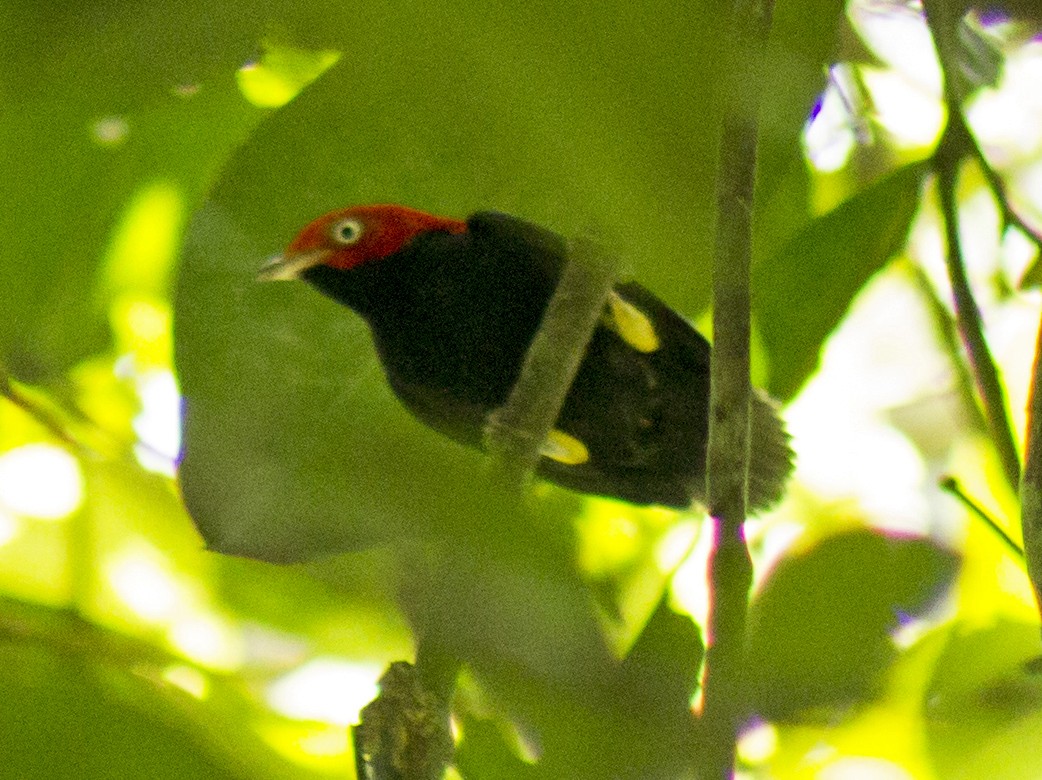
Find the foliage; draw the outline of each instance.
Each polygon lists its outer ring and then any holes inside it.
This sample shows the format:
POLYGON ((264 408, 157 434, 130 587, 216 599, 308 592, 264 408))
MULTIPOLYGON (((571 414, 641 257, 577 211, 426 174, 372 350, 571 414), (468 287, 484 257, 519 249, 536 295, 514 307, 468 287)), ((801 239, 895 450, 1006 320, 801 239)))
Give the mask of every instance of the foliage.
MULTIPOLYGON (((490 490, 486 460, 426 431, 393 400, 361 321, 300 285, 255 285, 255 271, 309 219, 337 205, 387 200, 454 215, 495 207, 575 236, 594 226, 621 249, 627 270, 694 320, 708 309, 725 6, 712 3, 327 3, 33 4, 17 0, 0 9, 3 51, 0 176, 5 181, 0 254, 0 631, 6 699, 0 710, 1 777, 347 777, 355 766, 348 731, 386 664, 411 656, 417 634, 465 661, 454 708, 460 738, 454 772, 464 777, 682 777, 699 749, 696 705, 703 652, 705 531, 699 515, 637 508, 537 485, 523 505, 490 490), (183 460, 173 480, 177 413, 183 415, 183 460)), ((1025 575, 987 529, 923 478, 912 522, 881 514, 864 495, 835 497, 799 475, 784 506, 749 526, 758 581, 750 618, 749 721, 738 752, 748 777, 806 777, 849 760, 889 761, 914 777, 1035 776, 1038 762, 1025 736, 1040 718, 1039 684, 1021 666, 1039 651, 1025 575)), ((800 148, 835 59, 874 60, 850 34, 838 3, 807 0, 778 4, 761 129, 753 293, 757 380, 797 411, 829 364, 827 342, 874 286, 899 277, 933 315, 930 349, 952 372, 958 417, 902 427, 919 469, 951 470, 1006 517, 1017 511, 982 429, 936 272, 914 249, 914 233, 938 218, 928 179, 932 143, 890 144, 878 115, 847 117, 880 124, 844 169, 826 172, 809 167, 800 148)), ((989 329, 1004 311, 1038 305, 1002 270, 992 270, 981 302, 989 329)), ((997 211, 985 158, 963 176, 960 204, 982 196, 997 211)), ((878 477, 871 490, 884 505, 889 486, 878 477)))

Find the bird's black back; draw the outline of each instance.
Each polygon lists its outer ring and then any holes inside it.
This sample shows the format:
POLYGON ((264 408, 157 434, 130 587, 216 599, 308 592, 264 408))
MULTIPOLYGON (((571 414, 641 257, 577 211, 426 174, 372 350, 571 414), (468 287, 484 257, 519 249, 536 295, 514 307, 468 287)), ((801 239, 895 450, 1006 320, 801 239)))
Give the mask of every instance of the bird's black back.
MULTIPOLYGON (((508 215, 484 212, 472 216, 464 233, 431 232, 420 235, 397 253, 346 272, 319 267, 305 277, 319 289, 358 311, 368 321, 391 386, 406 406, 426 424, 468 445, 481 446, 487 415, 506 401, 563 268, 567 245, 558 235, 508 215)), ((681 316, 641 286, 633 282, 617 285, 614 291, 649 323, 659 344, 655 350, 637 349, 609 322, 611 311, 596 329, 555 427, 584 445, 589 457, 577 464, 543 457, 539 470, 543 476, 564 486, 644 504, 653 503, 682 507, 703 494, 708 420, 710 346, 681 316)))

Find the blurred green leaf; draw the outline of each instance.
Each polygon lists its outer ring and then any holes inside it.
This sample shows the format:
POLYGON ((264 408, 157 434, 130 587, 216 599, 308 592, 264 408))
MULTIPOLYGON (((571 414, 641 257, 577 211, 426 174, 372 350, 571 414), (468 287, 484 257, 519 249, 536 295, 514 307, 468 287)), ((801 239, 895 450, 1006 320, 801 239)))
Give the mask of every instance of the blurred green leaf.
POLYGON ((66 655, 36 644, 6 643, 0 646, 0 685, 6 693, 0 706, 0 741, 4 751, 1 777, 23 780, 58 780, 148 778, 245 779, 249 774, 233 770, 219 754, 204 748, 198 737, 186 732, 183 724, 165 720, 155 706, 158 694, 147 682, 127 676, 117 682, 110 673, 90 662, 70 663, 66 655))
POLYGON ((689 702, 701 656, 701 644, 693 623, 662 605, 624 663, 610 652, 586 586, 575 571, 571 528, 554 518, 501 505, 496 536, 458 538, 451 543, 416 545, 402 561, 399 575, 403 606, 418 637, 466 663, 498 710, 531 739, 539 754, 538 777, 603 778, 625 766, 627 777, 670 778, 686 763, 693 743, 689 702))
POLYGON ((809 197, 811 172, 802 153, 802 135, 804 127, 825 85, 828 68, 835 60, 837 31, 843 21, 844 3, 834 0, 804 0, 800 2, 781 1, 775 5, 766 73, 769 83, 763 93, 758 143, 754 239, 756 257, 771 257, 810 220, 809 197))
POLYGON ((1009 724, 1008 728, 988 734, 979 742, 973 743, 972 750, 963 752, 958 763, 945 762, 947 774, 937 774, 952 780, 972 780, 983 777, 997 777, 1003 780, 1034 780, 1042 775, 1042 754, 1037 749, 1037 738, 1042 728, 1042 716, 1037 709, 1030 714, 1009 724))
POLYGON ((87 501, 83 510, 88 515, 90 549, 78 549, 75 553, 88 559, 83 564, 89 568, 103 563, 106 556, 118 552, 132 541, 147 538, 171 560, 196 566, 196 575, 200 574, 196 562, 200 544, 198 535, 186 520, 185 512, 168 478, 145 470, 132 461, 119 459, 83 459, 87 501))
POLYGON ((925 697, 926 737, 938 776, 952 779, 981 777, 984 771, 1009 780, 1038 777, 1042 771, 1042 757, 1037 750, 1025 750, 1026 745, 1033 744, 1042 722, 1042 677, 1027 670, 1025 665, 1039 656, 1038 625, 1003 621, 991 626, 967 633, 952 631, 947 645, 938 659, 925 697))
POLYGON ((464 717, 462 725, 463 736, 456 749, 455 764, 465 780, 482 780, 493 777, 499 780, 528 780, 539 776, 537 768, 524 762, 509 746, 500 728, 494 721, 473 717, 464 717))
POLYGON ((922 165, 909 165, 875 183, 825 215, 813 221, 789 241, 779 253, 754 265, 755 316, 771 364, 769 392, 779 399, 790 399, 815 369, 823 342, 842 318, 855 294, 903 245, 917 207, 923 172, 922 165))
POLYGON ((340 64, 262 126, 239 153, 190 229, 176 303, 177 364, 186 398, 185 454, 181 474, 186 502, 209 545, 217 551, 283 561, 360 548, 431 527, 431 515, 464 516, 481 503, 480 460, 423 430, 395 404, 380 375, 365 329, 356 317, 299 285, 256 285, 252 278, 266 257, 281 249, 304 223, 330 208, 354 202, 398 201, 452 215, 492 207, 530 217, 572 236, 591 222, 608 226, 640 275, 666 282, 688 301, 705 302, 707 278, 692 271, 692 253, 707 246, 713 189, 709 173, 715 164, 713 70, 714 22, 706 9, 664 4, 658 13, 642 7, 637 25, 632 7, 620 2, 575 13, 571 5, 461 15, 438 3, 405 11, 389 3, 362 25, 344 27, 340 64), (707 176, 687 179, 701 165, 707 176), (680 177, 698 186, 674 187, 680 177))
POLYGON ((609 652, 587 590, 572 566, 569 534, 561 532, 559 522, 530 513, 500 511, 499 541, 490 538, 419 547, 401 570, 403 602, 417 635, 464 660, 492 699, 539 745, 539 777, 600 778, 627 764, 635 777, 671 777, 670 769, 677 767, 677 751, 690 746, 677 738, 676 722, 689 713, 686 702, 677 708, 677 695, 660 702, 663 688, 674 681, 667 664, 647 658, 641 668, 628 670, 609 652))
POLYGON ((0 777, 21 780, 165 778, 305 780, 330 776, 280 756, 257 732, 258 725, 288 725, 264 710, 241 682, 231 677, 213 676, 184 662, 147 642, 96 626, 68 611, 52 609, 0 598, 0 684, 8 695, 0 703, 0 743, 5 748, 0 777))
POLYGON ((698 687, 705 650, 701 632, 690 616, 675 612, 670 605, 668 594, 663 596, 623 663, 623 672, 650 692, 649 697, 661 708, 663 717, 675 719, 678 713, 689 714, 691 701, 698 687))
POLYGON ((405 622, 397 613, 393 589, 393 557, 385 550, 378 549, 349 556, 341 556, 297 566, 282 567, 230 556, 207 556, 215 563, 214 586, 222 604, 238 613, 250 615, 252 620, 308 638, 313 651, 362 658, 372 656, 376 651, 387 652, 387 660, 408 655, 413 644, 405 622))
POLYGON ((6 108, 0 117, 0 177, 5 182, 0 211, 0 295, 7 309, 0 323, 0 359, 24 381, 54 381, 67 367, 108 345, 106 300, 99 289, 108 238, 124 206, 138 189, 159 182, 170 186, 189 206, 194 205, 221 163, 264 113, 247 103, 236 88, 234 73, 256 47, 258 27, 243 23, 251 14, 227 16, 202 3, 92 4, 89 12, 81 6, 16 2, 5 6, 1 37, 6 59, 0 89, 6 108))
POLYGON ((756 712, 772 719, 790 719, 816 707, 839 707, 856 703, 875 693, 881 675, 898 654, 889 636, 905 619, 926 608, 941 595, 955 574, 958 562, 953 554, 925 539, 892 537, 870 530, 857 530, 826 539, 807 552, 787 558, 777 566, 754 601, 750 611, 748 664, 751 705, 756 712))

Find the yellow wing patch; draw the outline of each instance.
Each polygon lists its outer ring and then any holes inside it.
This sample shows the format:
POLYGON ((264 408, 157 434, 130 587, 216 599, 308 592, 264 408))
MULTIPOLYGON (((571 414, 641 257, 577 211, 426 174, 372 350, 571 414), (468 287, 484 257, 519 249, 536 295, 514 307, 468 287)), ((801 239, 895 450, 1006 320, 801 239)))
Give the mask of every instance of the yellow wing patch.
POLYGON ((541 455, 566 465, 579 465, 589 460, 589 453, 587 447, 578 439, 557 429, 552 429, 540 450, 541 455))
POLYGON ((615 332, 628 344, 634 349, 643 353, 650 353, 656 351, 660 348, 660 341, 653 325, 649 318, 635 306, 623 298, 613 290, 609 295, 605 317, 605 324, 615 332))

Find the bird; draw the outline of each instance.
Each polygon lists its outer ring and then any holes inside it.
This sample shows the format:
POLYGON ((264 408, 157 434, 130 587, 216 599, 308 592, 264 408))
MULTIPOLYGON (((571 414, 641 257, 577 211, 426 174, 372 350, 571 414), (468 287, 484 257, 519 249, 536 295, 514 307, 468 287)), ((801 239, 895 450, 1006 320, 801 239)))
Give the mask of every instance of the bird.
MULTIPOLYGON (((313 220, 257 273, 260 281, 300 280, 358 314, 367 323, 390 388, 407 410, 428 427, 468 447, 485 448, 489 416, 506 403, 568 258, 568 243, 561 235, 521 218, 494 211, 479 211, 464 219, 436 215, 400 204, 374 204, 336 209, 313 220)), ((684 317, 634 280, 614 283, 552 430, 540 450, 536 475, 568 490, 643 504, 684 509, 705 500, 711 345, 684 317)), ((750 405, 751 452, 747 503, 754 512, 778 502, 792 468, 792 451, 775 401, 755 390, 750 405)))

